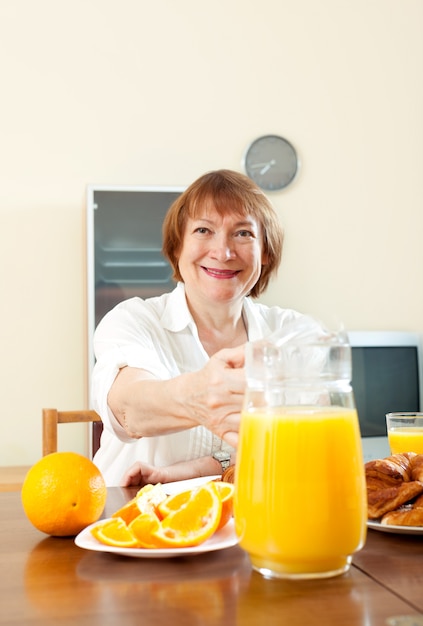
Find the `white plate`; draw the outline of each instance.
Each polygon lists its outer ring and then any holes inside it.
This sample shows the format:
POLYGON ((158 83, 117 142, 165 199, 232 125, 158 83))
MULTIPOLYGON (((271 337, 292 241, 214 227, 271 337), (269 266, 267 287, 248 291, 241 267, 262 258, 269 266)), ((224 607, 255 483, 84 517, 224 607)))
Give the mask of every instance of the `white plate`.
POLYGON ((215 480, 221 479, 221 475, 212 475, 210 476, 198 477, 196 478, 173 482, 165 483, 163 485, 163 489, 167 495, 173 495, 184 491, 189 490, 206 483, 215 480))
POLYGON ((198 546, 186 548, 158 549, 126 548, 122 548, 104 545, 95 539, 89 530, 97 524, 93 524, 89 526, 79 533, 75 539, 76 545, 85 549, 100 552, 107 552, 130 557, 147 558, 163 558, 187 556, 225 549, 234 546, 239 542, 235 532, 233 519, 231 519, 221 530, 217 532, 208 540, 198 546))
POLYGON ((423 527, 413 526, 409 526, 387 525, 381 524, 380 521, 374 521, 367 520, 367 527, 378 531, 396 534, 422 535, 423 535, 423 527))
MULTIPOLYGON (((97 522, 89 526, 79 533, 75 540, 76 545, 82 548, 89 550, 103 552, 108 552, 132 557, 145 558, 163 558, 183 556, 225 549, 234 546, 239 542, 235 532, 233 520, 230 520, 220 531, 216 533, 208 540, 198 546, 187 548, 159 549, 125 548, 119 548, 102 544, 93 537, 89 530, 99 522, 97 522)), ((173 495, 196 487, 216 479, 220 479, 221 475, 213 475, 169 483, 162 484, 167 495, 173 495)))

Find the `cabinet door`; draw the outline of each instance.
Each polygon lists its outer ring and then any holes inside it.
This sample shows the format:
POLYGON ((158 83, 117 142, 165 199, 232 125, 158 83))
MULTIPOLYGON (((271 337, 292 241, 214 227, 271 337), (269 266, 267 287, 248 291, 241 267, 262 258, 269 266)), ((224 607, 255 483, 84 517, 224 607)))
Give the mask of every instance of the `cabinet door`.
POLYGON ((88 203, 88 263, 90 292, 88 296, 91 301, 94 328, 107 311, 120 301, 135 296, 147 297, 159 295, 173 288, 172 269, 161 253, 163 219, 170 205, 182 193, 182 188, 143 188, 123 187, 121 188, 91 188, 88 203))
POLYGON ((87 265, 88 335, 89 373, 93 367, 92 339, 95 328, 103 316, 120 301, 135 296, 144 298, 159 295, 174 288, 171 267, 162 255, 162 224, 165 214, 172 203, 183 191, 183 187, 104 187, 90 186, 88 190, 87 203, 87 265))

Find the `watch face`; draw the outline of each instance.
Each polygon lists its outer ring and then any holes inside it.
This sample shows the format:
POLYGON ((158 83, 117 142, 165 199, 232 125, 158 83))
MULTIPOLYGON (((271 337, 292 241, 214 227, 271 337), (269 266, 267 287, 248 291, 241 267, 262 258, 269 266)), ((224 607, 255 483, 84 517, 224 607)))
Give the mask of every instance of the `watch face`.
POLYGON ((251 143, 246 152, 244 165, 247 175, 263 189, 268 191, 284 189, 294 178, 297 172, 298 166, 298 161, 296 152, 292 145, 282 137, 275 135, 266 135, 257 139, 251 143))

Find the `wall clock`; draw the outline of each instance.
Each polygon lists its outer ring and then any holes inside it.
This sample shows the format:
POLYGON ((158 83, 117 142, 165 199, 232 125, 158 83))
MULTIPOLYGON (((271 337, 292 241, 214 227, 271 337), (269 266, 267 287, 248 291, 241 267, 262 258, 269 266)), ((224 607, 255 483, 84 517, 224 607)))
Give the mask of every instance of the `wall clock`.
POLYGON ((287 140, 280 136, 276 135, 263 135, 252 142, 247 148, 244 159, 244 167, 247 174, 253 181, 263 189, 267 191, 274 191, 284 189, 294 178, 298 169, 298 160, 296 152, 293 146, 287 140))

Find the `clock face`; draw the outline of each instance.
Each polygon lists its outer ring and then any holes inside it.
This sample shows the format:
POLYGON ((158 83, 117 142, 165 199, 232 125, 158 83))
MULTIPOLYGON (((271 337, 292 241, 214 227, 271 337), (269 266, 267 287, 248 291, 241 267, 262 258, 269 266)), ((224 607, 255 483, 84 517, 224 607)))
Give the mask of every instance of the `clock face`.
POLYGON ((296 152, 292 145, 282 137, 275 135, 265 135, 257 139, 250 144, 245 155, 245 170, 248 176, 258 185, 263 189, 268 191, 284 189, 294 178, 297 172, 298 166, 298 161, 296 152))

